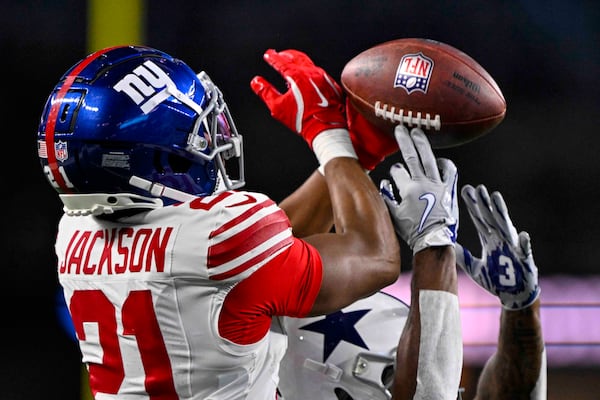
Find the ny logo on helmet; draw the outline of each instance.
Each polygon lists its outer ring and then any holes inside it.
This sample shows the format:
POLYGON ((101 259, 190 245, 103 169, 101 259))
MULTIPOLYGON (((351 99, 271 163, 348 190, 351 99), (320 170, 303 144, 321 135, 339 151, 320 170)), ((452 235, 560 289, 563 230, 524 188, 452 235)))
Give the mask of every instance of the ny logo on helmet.
POLYGON ((170 96, 167 87, 175 87, 174 83, 164 71, 151 61, 145 61, 143 64, 134 69, 132 73, 128 74, 113 87, 116 91, 125 93, 138 105, 145 114, 149 113, 155 107, 170 96))

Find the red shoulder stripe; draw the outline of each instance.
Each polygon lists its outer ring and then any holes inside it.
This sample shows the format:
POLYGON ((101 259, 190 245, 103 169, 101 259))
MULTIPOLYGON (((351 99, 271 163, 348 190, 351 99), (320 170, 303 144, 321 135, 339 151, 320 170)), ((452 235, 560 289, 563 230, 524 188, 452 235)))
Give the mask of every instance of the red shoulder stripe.
POLYGON ((245 229, 235 234, 225 238, 217 243, 210 246, 208 250, 208 256, 207 265, 209 269, 220 266, 237 258, 245 254, 262 245, 283 232, 289 230, 290 225, 287 217, 281 209, 276 212, 263 217, 245 229))

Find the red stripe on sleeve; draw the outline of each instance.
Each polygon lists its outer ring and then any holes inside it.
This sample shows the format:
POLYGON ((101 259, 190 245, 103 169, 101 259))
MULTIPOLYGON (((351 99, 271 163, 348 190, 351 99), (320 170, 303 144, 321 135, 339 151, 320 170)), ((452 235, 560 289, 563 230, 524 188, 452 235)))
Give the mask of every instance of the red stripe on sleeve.
POLYGON ((285 237, 285 240, 280 241, 254 257, 243 263, 234 268, 222 273, 210 275, 210 280, 223 280, 242 273, 248 269, 258 264, 281 249, 285 247, 290 245, 293 241, 293 236, 285 237))
POLYGON ((218 228, 214 230, 209 234, 209 238, 213 238, 221 234, 244 221, 263 209, 271 206, 276 203, 272 200, 268 199, 250 208, 235 218, 230 220, 218 228))
POLYGON ((279 210, 271 214, 265 216, 245 229, 209 247, 208 252, 207 267, 210 269, 222 265, 235 259, 246 253, 250 252, 277 235, 285 231, 289 230, 290 224, 289 220, 283 210, 279 210))
POLYGON ((322 262, 318 250, 301 239, 293 238, 293 244, 247 278, 239 282, 227 295, 224 300, 218 323, 219 333, 222 337, 239 344, 248 344, 255 343, 265 336, 270 327, 272 316, 279 316, 304 317, 309 313, 319 292, 322 278, 322 262))

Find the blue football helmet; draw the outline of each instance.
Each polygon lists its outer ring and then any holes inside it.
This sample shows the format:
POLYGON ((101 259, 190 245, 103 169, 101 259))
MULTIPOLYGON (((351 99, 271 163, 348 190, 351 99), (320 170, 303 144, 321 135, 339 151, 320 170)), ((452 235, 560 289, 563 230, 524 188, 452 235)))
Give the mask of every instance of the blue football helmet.
POLYGON ((409 308, 403 301, 383 292, 377 292, 369 297, 359 300, 337 312, 324 316, 304 318, 296 318, 286 317, 278 319, 279 324, 272 324, 271 335, 287 334, 288 348, 280 364, 280 379, 278 387, 283 400, 304 400, 308 399, 331 400, 391 400, 390 388, 393 381, 396 351, 400 335, 407 319, 409 308))
POLYGON ((66 72, 47 99, 38 130, 38 155, 47 178, 60 195, 67 213, 78 215, 110 214, 117 210, 135 208, 153 208, 244 186, 242 137, 238 133, 222 93, 205 72, 196 73, 185 63, 159 50, 142 46, 116 46, 95 52, 77 63, 66 72), (226 166, 235 169, 233 178, 226 172, 226 166))

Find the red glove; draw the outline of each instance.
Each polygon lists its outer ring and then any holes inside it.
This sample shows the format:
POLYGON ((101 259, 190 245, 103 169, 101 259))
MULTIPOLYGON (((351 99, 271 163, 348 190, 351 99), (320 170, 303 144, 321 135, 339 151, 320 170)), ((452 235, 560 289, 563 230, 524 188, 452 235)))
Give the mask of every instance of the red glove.
POLYGON ((346 129, 347 125, 344 110, 342 91, 339 85, 321 68, 315 65, 307 55, 299 51, 291 49, 278 52, 269 48, 262 58, 286 79, 288 90, 282 94, 275 87, 260 76, 254 77, 250 84, 252 89, 268 107, 273 117, 304 138, 312 150, 312 142, 318 134, 328 129, 341 128, 346 129))
POLYGON ((399 150, 393 131, 387 132, 376 127, 365 119, 351 104, 349 99, 346 100, 346 112, 350 137, 361 166, 367 170, 372 170, 389 155, 395 153, 399 150))

